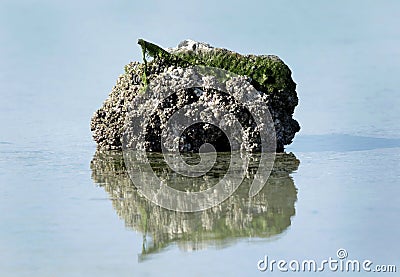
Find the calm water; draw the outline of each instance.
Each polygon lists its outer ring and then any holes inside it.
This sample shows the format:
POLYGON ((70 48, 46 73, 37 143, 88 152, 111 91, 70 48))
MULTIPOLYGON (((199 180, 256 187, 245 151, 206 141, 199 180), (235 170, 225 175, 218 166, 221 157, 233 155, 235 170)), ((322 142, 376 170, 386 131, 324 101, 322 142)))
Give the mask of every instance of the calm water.
MULTIPOLYGON (((0 121, 0 276, 263 276, 271 273, 257 271, 257 262, 266 255, 273 259, 324 259, 335 256, 338 248, 345 248, 352 259, 368 259, 377 264, 395 264, 400 271, 399 231, 400 195, 400 78, 400 26, 399 5, 396 1, 361 1, 325 3, 310 1, 305 4, 260 2, 246 13, 242 2, 231 1, 210 10, 211 2, 194 6, 175 3, 146 3, 98 1, 58 3, 42 0, 38 1, 2 1, 0 5, 0 121), (215 209, 193 214, 179 214, 158 208, 139 196, 126 175, 120 153, 97 152, 89 131, 90 117, 106 97, 127 62, 140 59, 140 52, 135 43, 140 36, 167 46, 174 46, 181 40, 189 37, 242 52, 271 53, 281 56, 292 68, 300 100, 295 116, 303 128, 287 151, 294 154, 279 155, 268 184, 254 200, 247 199, 246 181, 233 197, 215 209), (203 16, 193 18, 194 9, 203 16)), ((318 275, 334 276, 339 273, 326 272, 318 275)))

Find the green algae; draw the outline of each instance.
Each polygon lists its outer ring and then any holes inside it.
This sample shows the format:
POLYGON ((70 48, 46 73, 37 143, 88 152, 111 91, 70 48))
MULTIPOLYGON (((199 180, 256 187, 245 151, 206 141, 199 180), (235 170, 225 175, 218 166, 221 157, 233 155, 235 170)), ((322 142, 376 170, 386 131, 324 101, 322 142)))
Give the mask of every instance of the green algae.
POLYGON ((151 73, 146 57, 149 56, 154 59, 151 63, 161 64, 168 66, 174 65, 182 67, 195 66, 200 66, 215 67, 221 69, 240 75, 244 75, 250 77, 254 86, 258 89, 268 94, 281 90, 295 90, 296 85, 291 78, 291 72, 288 66, 280 59, 276 56, 270 55, 263 55, 259 56, 253 55, 241 55, 226 49, 214 48, 210 50, 202 51, 185 51, 174 53, 170 53, 157 45, 139 38, 138 43, 142 49, 144 64, 143 80, 147 83, 148 77, 151 73))

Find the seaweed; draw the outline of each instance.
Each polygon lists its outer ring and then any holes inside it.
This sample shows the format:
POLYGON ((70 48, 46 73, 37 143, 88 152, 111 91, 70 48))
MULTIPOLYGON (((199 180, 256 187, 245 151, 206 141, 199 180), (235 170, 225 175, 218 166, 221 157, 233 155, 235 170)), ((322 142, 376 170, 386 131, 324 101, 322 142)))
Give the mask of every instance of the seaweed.
POLYGON ((248 76, 252 80, 252 84, 258 89, 268 94, 274 91, 285 90, 295 90, 296 85, 291 78, 291 72, 288 66, 280 59, 276 56, 272 55, 264 55, 260 56, 250 55, 243 55, 224 49, 216 48, 205 51, 182 51, 174 53, 170 53, 154 43, 139 39, 138 42, 142 49, 144 65, 143 80, 146 85, 148 77, 151 73, 148 69, 148 63, 145 56, 151 56, 157 62, 169 66, 173 65, 183 67, 193 66, 198 65, 218 68, 240 75, 248 76))

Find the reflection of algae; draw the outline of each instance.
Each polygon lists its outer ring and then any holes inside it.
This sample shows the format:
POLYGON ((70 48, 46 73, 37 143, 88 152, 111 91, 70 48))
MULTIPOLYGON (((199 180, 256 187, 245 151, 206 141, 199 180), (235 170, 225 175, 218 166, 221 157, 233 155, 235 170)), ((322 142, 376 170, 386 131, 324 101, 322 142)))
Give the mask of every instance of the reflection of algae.
MULTIPOLYGON (((132 183, 126 170, 122 153, 114 151, 101 152, 97 150, 91 163, 92 175, 93 180, 107 191, 118 214, 125 222, 126 226, 143 233, 143 247, 142 254, 150 254, 161 250, 175 241, 182 249, 193 250, 204 248, 208 245, 214 245, 221 247, 233 242, 235 239, 252 237, 267 238, 281 233, 291 225, 291 218, 295 213, 294 204, 297 198, 297 192, 292 179, 289 174, 298 169, 299 162, 293 154, 278 154, 275 161, 274 168, 266 185, 255 197, 249 198, 248 193, 253 173, 257 167, 256 162, 252 163, 249 169, 250 175, 233 195, 223 203, 215 207, 205 211, 193 213, 183 213, 170 211, 157 206, 139 195, 135 187, 132 183)), ((161 156, 151 156, 152 163, 157 163, 161 156)))

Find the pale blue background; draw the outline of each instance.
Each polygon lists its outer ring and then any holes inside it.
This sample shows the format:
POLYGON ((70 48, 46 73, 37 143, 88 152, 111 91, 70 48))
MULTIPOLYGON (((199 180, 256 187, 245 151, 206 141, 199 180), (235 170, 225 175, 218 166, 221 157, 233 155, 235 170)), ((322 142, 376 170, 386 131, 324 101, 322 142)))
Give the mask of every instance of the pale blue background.
POLYGON ((154 276, 190 275, 197 276, 259 276, 254 264, 268 251, 278 258, 326 257, 334 254, 339 247, 345 247, 356 257, 370 257, 383 262, 400 264, 399 242, 396 235, 400 232, 398 220, 399 213, 400 103, 400 2, 396 1, 65 1, 2 1, 0 8, 0 276, 154 276), (126 229, 115 213, 103 190, 94 186, 90 178, 89 163, 96 148, 89 131, 90 117, 106 98, 126 63, 141 59, 137 38, 144 38, 166 47, 175 46, 183 39, 190 38, 243 53, 278 54, 292 69, 300 101, 295 116, 303 128, 290 148, 302 162, 294 178, 300 193, 291 229, 279 239, 258 244, 242 242, 223 250, 210 250, 188 253, 173 247, 146 263, 137 264, 141 235, 126 229), (376 140, 375 137, 393 140, 376 140))

